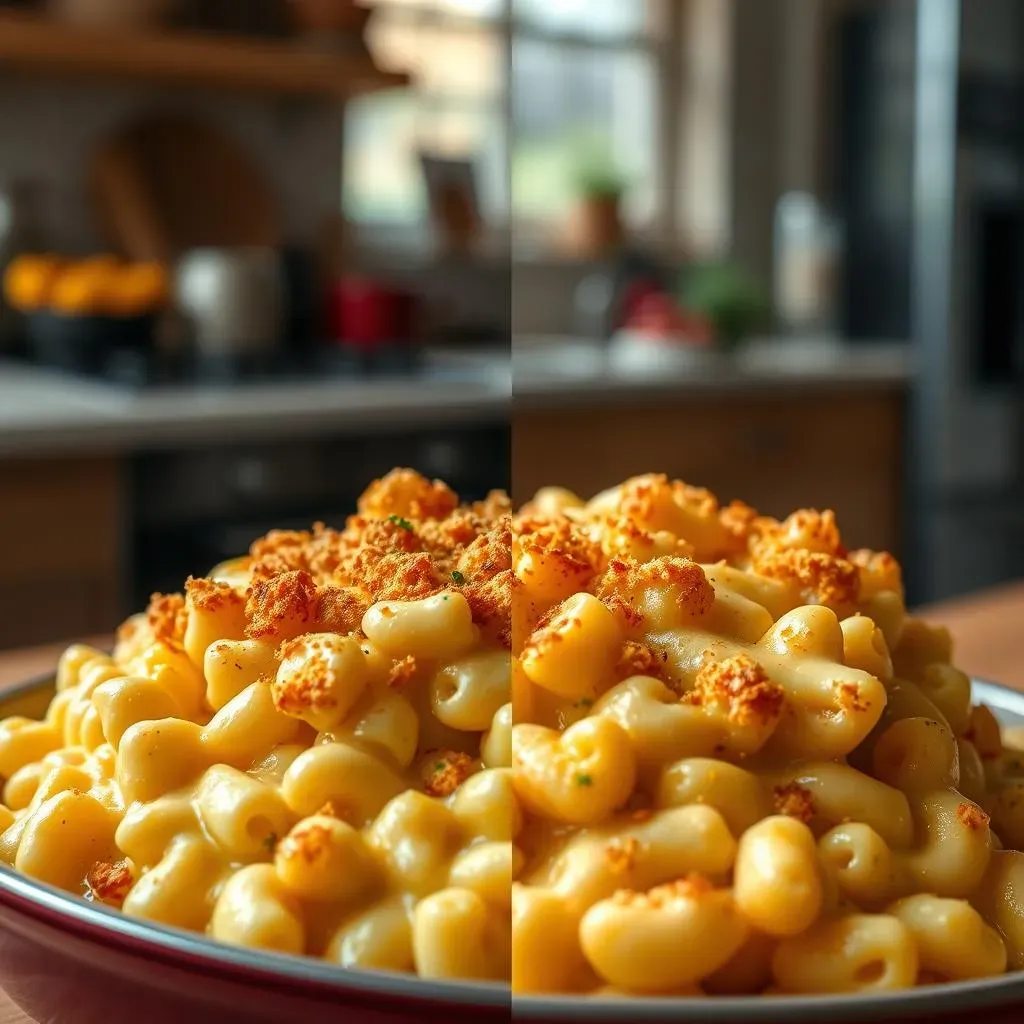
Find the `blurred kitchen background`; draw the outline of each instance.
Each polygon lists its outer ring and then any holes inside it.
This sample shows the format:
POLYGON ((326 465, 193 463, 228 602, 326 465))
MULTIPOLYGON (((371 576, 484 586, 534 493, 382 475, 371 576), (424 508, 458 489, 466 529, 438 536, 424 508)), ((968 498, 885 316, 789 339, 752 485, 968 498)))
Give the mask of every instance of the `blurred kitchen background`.
POLYGON ((342 522, 368 479, 400 464, 447 479, 469 499, 503 486, 518 500, 553 482, 587 495, 636 472, 663 471, 780 515, 798 506, 834 507, 850 545, 889 549, 905 560, 910 601, 932 601, 1024 575, 1024 347, 1020 307, 1024 270, 1024 7, 1011 0, 222 0, 19 0, 0 4, 0 621, 0 648, 106 630, 158 589, 174 589, 272 527, 342 522))

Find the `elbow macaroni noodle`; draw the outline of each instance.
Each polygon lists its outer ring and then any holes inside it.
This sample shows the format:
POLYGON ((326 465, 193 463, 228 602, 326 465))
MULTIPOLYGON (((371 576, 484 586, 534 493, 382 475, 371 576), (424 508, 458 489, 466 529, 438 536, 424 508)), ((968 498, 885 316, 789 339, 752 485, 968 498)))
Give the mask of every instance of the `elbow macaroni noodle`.
POLYGON ((949 635, 906 615, 899 569, 891 555, 844 548, 832 513, 801 510, 781 522, 662 476, 637 477, 586 502, 561 489, 545 489, 515 515, 503 494, 463 506, 447 486, 399 469, 369 487, 343 531, 273 532, 178 595, 160 595, 122 627, 112 656, 76 644, 60 660, 54 697, 44 721, 0 721, 0 861, 36 878, 139 917, 248 947, 321 957, 338 965, 509 983, 516 994, 703 996, 877 991, 996 975, 1024 964, 1024 744, 972 700, 969 679, 952 666, 949 635))
POLYGON ((248 555, 186 583, 184 595, 155 596, 146 612, 122 626, 112 657, 80 645, 68 649, 58 666, 56 694, 42 723, 15 718, 0 722, 0 772, 4 782, 0 824, 0 860, 33 877, 142 918, 252 948, 320 957, 343 966, 419 972, 420 976, 508 982, 515 792, 511 780, 511 526, 508 502, 500 493, 465 507, 446 485, 398 470, 369 488, 343 531, 275 532, 256 542, 248 555))
POLYGON ((781 522, 737 502, 723 508, 709 492, 649 474, 584 501, 562 489, 543 490, 517 514, 513 529, 513 783, 522 815, 512 896, 512 989, 519 994, 703 996, 884 991, 934 982, 981 978, 1024 966, 1024 852, 1024 767, 987 708, 972 705, 969 678, 952 666, 949 635, 906 615, 899 568, 890 554, 846 550, 831 512, 798 511, 781 522))

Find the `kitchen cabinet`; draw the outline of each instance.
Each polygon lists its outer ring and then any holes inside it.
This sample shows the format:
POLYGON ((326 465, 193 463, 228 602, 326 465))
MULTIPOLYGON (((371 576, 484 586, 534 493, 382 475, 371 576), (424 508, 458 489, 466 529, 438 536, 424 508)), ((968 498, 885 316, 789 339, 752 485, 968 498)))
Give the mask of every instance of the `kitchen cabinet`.
POLYGON ((101 458, 20 460, 0 461, 0 648, 22 646, 68 636, 109 631, 120 619, 122 510, 122 473, 119 459, 101 458))
POLYGON ((512 482, 515 501, 526 501, 540 486, 558 484, 588 497, 633 475, 659 471, 711 489, 724 502, 741 498, 767 514, 781 516, 802 507, 833 508, 848 544, 899 552, 901 527, 904 400, 902 389, 845 392, 785 393, 732 392, 609 405, 518 411, 513 421, 512 482))

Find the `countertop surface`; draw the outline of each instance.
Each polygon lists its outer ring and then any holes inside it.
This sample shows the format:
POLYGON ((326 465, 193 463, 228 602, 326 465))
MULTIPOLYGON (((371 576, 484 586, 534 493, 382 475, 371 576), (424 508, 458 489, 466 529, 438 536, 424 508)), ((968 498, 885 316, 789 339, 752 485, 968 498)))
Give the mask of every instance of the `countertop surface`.
POLYGON ((476 423, 507 419, 520 410, 553 406, 624 403, 641 400, 694 400, 743 391, 903 388, 912 370, 906 346, 883 344, 849 346, 833 343, 759 342, 733 357, 716 356, 685 365, 643 365, 627 371, 610 364, 599 345, 562 338, 517 340, 512 353, 430 352, 422 372, 408 377, 357 379, 347 378, 251 383, 239 386, 166 386, 139 391, 12 363, 0 363, 0 456, 116 451, 274 436, 353 431, 378 431, 476 423))
MULTIPOLYGON (((973 675, 999 681, 1024 690, 1024 661, 1021 657, 1019 636, 1021 623, 1024 619, 1024 581, 1016 584, 983 592, 969 597, 920 610, 918 614, 948 626, 956 639, 957 664, 973 675)), ((60 651, 66 645, 62 644, 0 653, 0 688, 51 670, 60 651)), ((31 1020, 0 992, 0 1024, 35 1024, 31 1020)), ((104 643, 103 638, 84 638, 96 643, 104 643)))

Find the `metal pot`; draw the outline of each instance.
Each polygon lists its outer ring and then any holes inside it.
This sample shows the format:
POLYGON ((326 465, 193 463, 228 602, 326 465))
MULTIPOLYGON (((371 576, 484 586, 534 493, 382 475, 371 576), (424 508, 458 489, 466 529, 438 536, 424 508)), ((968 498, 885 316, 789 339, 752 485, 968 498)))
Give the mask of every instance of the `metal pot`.
POLYGON ((213 357, 267 355, 278 346, 283 331, 285 300, 284 276, 281 258, 277 250, 257 248, 205 248, 190 251, 182 257, 177 266, 175 288, 177 307, 191 322, 197 349, 201 356, 213 357))

